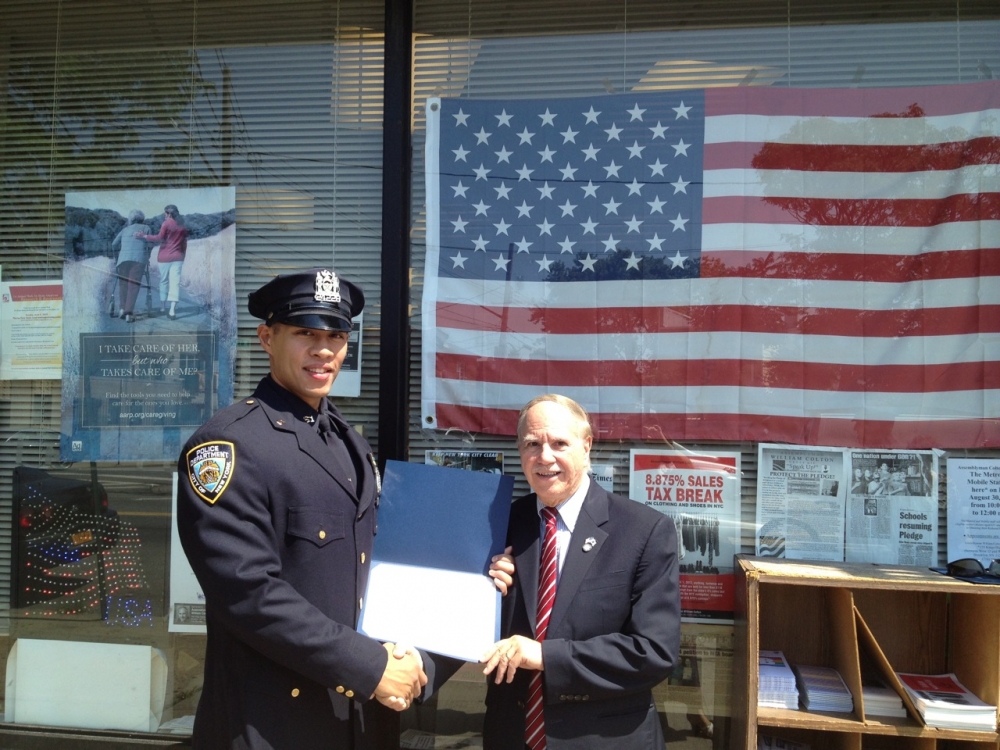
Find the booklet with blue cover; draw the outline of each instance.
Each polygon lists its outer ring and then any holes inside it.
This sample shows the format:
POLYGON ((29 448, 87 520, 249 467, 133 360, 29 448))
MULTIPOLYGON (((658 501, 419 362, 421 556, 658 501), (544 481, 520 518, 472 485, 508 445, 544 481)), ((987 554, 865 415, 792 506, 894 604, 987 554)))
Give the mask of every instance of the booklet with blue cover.
POLYGON ((499 638, 500 595, 488 574, 491 558, 504 550, 514 478, 492 473, 388 460, 383 481, 370 574, 359 623, 359 631, 379 640, 401 643, 473 662, 499 638))

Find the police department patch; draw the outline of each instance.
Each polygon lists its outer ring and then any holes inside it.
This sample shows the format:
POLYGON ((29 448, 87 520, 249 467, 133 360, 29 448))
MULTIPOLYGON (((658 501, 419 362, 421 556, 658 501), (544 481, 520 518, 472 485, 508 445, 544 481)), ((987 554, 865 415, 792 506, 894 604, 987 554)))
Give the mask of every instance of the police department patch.
POLYGON ((232 442, 217 441, 198 445, 188 451, 187 458, 189 480, 196 493, 209 504, 214 504, 226 489, 235 467, 235 448, 232 442))

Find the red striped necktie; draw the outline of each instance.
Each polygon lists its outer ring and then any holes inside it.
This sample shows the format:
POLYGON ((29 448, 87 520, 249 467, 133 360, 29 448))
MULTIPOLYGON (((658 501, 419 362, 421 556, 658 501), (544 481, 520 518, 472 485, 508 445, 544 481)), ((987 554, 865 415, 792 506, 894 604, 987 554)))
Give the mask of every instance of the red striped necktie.
MULTIPOLYGON (((535 637, 538 642, 544 641, 555 597, 558 565, 557 528, 556 530, 557 514, 555 509, 546 507, 541 510, 545 524, 545 533, 541 557, 535 637)), ((525 729, 526 744, 533 750, 546 750, 546 739, 544 727, 544 693, 542 673, 536 672, 532 675, 529 685, 525 729)))

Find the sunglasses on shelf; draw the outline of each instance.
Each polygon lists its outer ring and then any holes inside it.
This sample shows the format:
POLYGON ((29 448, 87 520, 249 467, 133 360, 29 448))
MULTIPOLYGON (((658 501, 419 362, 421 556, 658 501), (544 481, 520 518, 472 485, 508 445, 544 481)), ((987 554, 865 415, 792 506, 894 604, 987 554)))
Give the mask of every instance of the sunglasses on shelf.
POLYGON ((988 567, 984 567, 978 559, 972 558, 964 558, 947 563, 946 573, 950 576, 972 578, 970 577, 987 576, 1000 577, 1000 559, 995 559, 991 561, 988 567))

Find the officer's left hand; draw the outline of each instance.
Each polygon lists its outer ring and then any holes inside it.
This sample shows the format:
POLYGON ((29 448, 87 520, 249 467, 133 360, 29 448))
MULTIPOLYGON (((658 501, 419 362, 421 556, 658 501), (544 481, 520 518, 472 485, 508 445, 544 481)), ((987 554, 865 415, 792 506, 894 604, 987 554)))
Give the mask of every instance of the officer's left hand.
POLYGON ((494 578, 494 583, 502 595, 506 595, 512 586, 515 568, 514 560, 512 556, 513 547, 507 547, 502 555, 493 556, 490 567, 489 575, 494 578))

